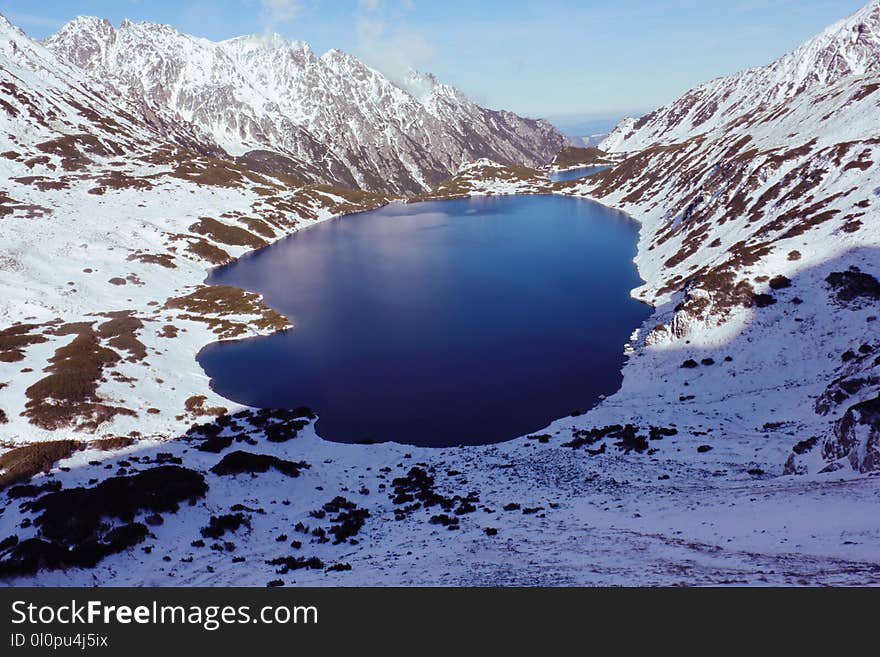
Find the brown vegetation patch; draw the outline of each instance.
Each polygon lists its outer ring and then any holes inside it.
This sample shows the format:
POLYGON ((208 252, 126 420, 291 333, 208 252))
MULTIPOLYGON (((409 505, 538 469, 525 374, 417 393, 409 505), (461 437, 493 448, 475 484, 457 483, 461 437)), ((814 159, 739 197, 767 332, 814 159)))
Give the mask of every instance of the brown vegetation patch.
POLYGON ((280 331, 289 327, 289 322, 284 316, 265 305, 259 295, 238 288, 227 286, 203 286, 186 296, 169 299, 164 308, 182 310, 181 318, 205 323, 217 334, 223 337, 235 337, 244 333, 249 325, 263 331, 280 331))
POLYGON ((596 173, 589 179, 595 186, 593 190, 594 194, 600 197, 624 188, 632 189, 624 199, 623 203, 637 203, 656 185, 666 180, 672 171, 680 168, 680 160, 685 157, 689 148, 700 143, 702 138, 699 137, 677 144, 652 146, 632 156, 610 169, 596 173), (634 189, 630 188, 636 180, 641 185, 634 189))
POLYGON ((25 204, 11 197, 4 191, 0 190, 0 218, 20 212, 26 218, 37 218, 46 216, 52 213, 50 209, 45 207, 33 204, 25 204))
POLYGON ((206 407, 207 397, 203 395, 196 395, 188 398, 185 402, 185 408, 188 413, 197 417, 202 417, 206 416, 219 417, 227 414, 228 410, 223 407, 206 407))
POLYGON ((12 178, 13 181, 23 185, 34 186, 40 191, 47 191, 67 189, 71 186, 66 178, 50 178, 43 176, 25 176, 23 177, 12 178))
POLYGON ((137 334, 144 326, 142 320, 135 317, 133 311, 120 311, 103 314, 110 320, 98 326, 97 335, 106 341, 112 347, 130 352, 129 361, 134 362, 143 360, 147 355, 146 346, 137 339, 137 334))
POLYGON ((106 147, 96 136, 83 133, 78 134, 66 135, 36 145, 37 149, 45 153, 55 155, 61 158, 61 165, 66 170, 77 170, 82 169, 93 163, 92 159, 88 157, 86 153, 99 156, 110 156, 114 153, 106 147))
POLYGON ((183 157, 174 162, 175 166, 174 171, 167 175, 200 185, 226 187, 241 187, 248 181, 270 187, 276 187, 270 181, 246 168, 218 158, 206 157, 183 157))
POLYGON ((35 329, 41 328, 41 325, 31 324, 19 324, 8 328, 0 330, 0 362, 17 362, 23 360, 24 356, 24 350, 31 345, 47 342, 47 338, 42 335, 30 333, 35 329))
POLYGON ((260 219, 251 217, 242 217, 240 221, 248 226, 250 230, 268 239, 276 238, 277 234, 268 223, 260 219))
POLYGON ((274 152, 262 150, 254 150, 235 158, 235 162, 256 172, 268 175, 278 179, 293 187, 299 187, 309 182, 303 174, 303 169, 308 167, 303 163, 298 162, 286 156, 274 152))
POLYGON ((168 269, 173 269, 177 268, 174 256, 169 253, 161 253, 157 254, 153 253, 146 253, 138 251, 128 256, 127 261, 136 261, 145 263, 158 265, 168 269))
POLYGON ((861 100, 877 91, 880 87, 880 83, 873 82, 864 84, 860 89, 856 91, 850 99, 850 102, 856 102, 861 100))
POLYGON ((33 169, 36 165, 44 166, 49 169, 53 171, 57 169, 55 165, 51 163, 51 159, 47 156, 37 156, 29 159, 24 162, 25 166, 29 169, 33 169))
POLYGON ((97 180, 100 186, 104 189, 125 190, 125 189, 150 190, 154 188, 154 184, 150 179, 143 177, 134 177, 120 171, 110 171, 101 175, 97 180))
POLYGON ((46 370, 50 375, 35 383, 26 390, 27 402, 24 414, 34 424, 49 431, 76 425, 77 430, 94 430, 101 424, 120 414, 135 415, 131 410, 106 404, 98 397, 97 390, 104 368, 119 362, 119 355, 114 351, 101 345, 98 335, 88 323, 84 325, 68 325, 59 329, 56 334, 65 335, 65 329, 74 331, 76 336, 72 342, 57 349, 46 370))
POLYGON ((103 438, 92 441, 88 444, 90 448, 97 449, 101 451, 117 451, 133 445, 135 443, 135 439, 130 436, 113 436, 111 437, 103 438))
POLYGON ((234 246, 246 246, 252 248, 259 248, 268 244, 265 240, 242 228, 226 224, 209 217, 202 217, 199 221, 189 227, 190 231, 210 238, 212 241, 234 246))
POLYGON ((175 326, 170 324, 168 324, 164 326, 163 325, 162 330, 157 333, 159 337, 172 339, 177 337, 179 333, 179 329, 175 326))
POLYGON ((297 195, 305 199, 313 201, 334 215, 342 215, 376 208, 387 204, 390 198, 388 195, 372 192, 326 185, 312 185, 298 191, 297 195), (328 197, 328 193, 343 200, 341 201, 328 197))
POLYGON ((210 263, 216 265, 222 265, 231 262, 233 259, 227 252, 204 239, 200 239, 189 243, 186 250, 197 257, 210 263))
POLYGON ((552 185, 543 174, 534 169, 522 166, 486 165, 478 168, 474 168, 452 177, 444 181, 431 192, 408 197, 407 202, 416 202, 432 200, 444 200, 468 197, 472 192, 481 188, 483 183, 489 184, 497 182, 530 184, 546 193, 552 190, 552 185))
POLYGON ((569 146, 563 148, 557 155, 553 163, 557 168, 566 169, 581 166, 591 166, 607 164, 611 163, 605 152, 598 148, 594 147, 588 147, 584 148, 569 146))
POLYGON ((67 458, 77 451, 83 448, 82 443, 72 440, 60 440, 35 443, 10 450, 0 456, 0 490, 14 484, 29 480, 33 476, 41 472, 48 472, 57 461, 67 458))

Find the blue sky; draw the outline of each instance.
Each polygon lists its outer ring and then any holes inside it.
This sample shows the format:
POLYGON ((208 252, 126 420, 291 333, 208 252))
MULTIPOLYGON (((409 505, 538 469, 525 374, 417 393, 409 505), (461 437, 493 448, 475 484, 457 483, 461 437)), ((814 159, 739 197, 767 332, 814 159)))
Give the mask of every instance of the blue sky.
POLYGON ((694 85, 720 75, 769 62, 827 26, 864 5, 864 0, 352 0, 0 0, 0 11, 34 37, 44 38, 77 14, 98 15, 118 24, 123 18, 168 23, 187 33, 217 39, 270 30, 309 42, 319 52, 336 47, 350 52, 393 76, 408 65, 433 72, 487 106, 553 118, 557 120, 614 117, 642 112, 669 101, 694 85))

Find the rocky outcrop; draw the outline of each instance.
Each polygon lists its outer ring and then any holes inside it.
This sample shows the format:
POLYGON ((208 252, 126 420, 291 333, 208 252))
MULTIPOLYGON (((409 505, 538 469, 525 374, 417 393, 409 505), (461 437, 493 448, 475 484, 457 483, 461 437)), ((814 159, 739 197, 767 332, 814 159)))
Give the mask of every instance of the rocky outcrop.
POLYGON ((855 471, 866 472, 880 470, 880 395, 871 399, 851 406, 840 420, 834 423, 833 431, 823 445, 823 458, 830 463, 828 467, 832 467, 841 461, 846 461, 855 471))

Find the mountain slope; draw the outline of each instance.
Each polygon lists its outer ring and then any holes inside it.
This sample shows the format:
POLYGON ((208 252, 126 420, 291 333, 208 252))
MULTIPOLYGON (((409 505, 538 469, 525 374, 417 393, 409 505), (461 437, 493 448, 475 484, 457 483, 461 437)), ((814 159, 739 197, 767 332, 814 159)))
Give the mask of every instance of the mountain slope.
POLYGON ((654 143, 671 144, 700 133, 711 131, 755 111, 761 111, 790 99, 805 91, 820 89, 845 78, 863 75, 880 70, 880 0, 873 1, 854 14, 834 24, 806 43, 767 66, 750 69, 734 75, 718 78, 689 91, 672 103, 638 119, 626 119, 599 145, 607 152, 628 152, 639 151, 654 143))
POLYGON ((290 42, 277 35, 241 37, 218 43, 181 34, 169 26, 124 21, 117 30, 105 20, 81 16, 66 25, 45 44, 62 58, 108 81, 126 96, 139 99, 170 120, 195 124, 236 157, 255 150, 274 151, 294 159, 312 178, 367 189, 401 193, 426 191, 455 171, 463 162, 485 156, 510 164, 539 165, 550 161, 565 140, 550 124, 478 107, 458 91, 429 76, 414 74, 405 83, 418 97, 347 54, 334 49, 318 57, 304 42, 290 42))
MULTIPOLYGON (((638 122, 625 121, 605 145, 613 151, 634 151, 620 164, 585 181, 562 185, 568 193, 584 195, 629 212, 642 223, 637 265, 646 284, 633 293, 658 307, 657 327, 643 336, 645 344, 667 347, 733 342, 742 339, 769 341, 760 353, 773 360, 773 370, 756 375, 774 396, 774 408, 802 422, 788 467, 792 473, 842 468, 869 471, 880 468, 876 399, 880 396, 880 360, 873 354, 878 347, 875 324, 880 296, 880 78, 880 3, 875 1, 773 64, 708 83, 638 122), (803 392, 787 406, 781 401, 797 387, 803 392), (761 334, 749 333, 757 325, 774 327, 761 334)), ((743 343, 745 352, 757 348, 743 343)))

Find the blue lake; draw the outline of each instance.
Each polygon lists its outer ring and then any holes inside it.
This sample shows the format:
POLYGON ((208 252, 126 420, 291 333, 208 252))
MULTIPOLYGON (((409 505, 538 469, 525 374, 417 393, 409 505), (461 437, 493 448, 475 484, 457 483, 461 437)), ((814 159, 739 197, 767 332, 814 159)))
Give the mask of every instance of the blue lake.
POLYGON ((641 283, 632 260, 636 252, 638 226, 626 216, 589 201, 559 196, 510 196, 391 206, 318 224, 213 272, 208 282, 242 287, 265 295, 267 303, 292 319, 295 328, 273 336, 208 345, 198 357, 219 395, 251 406, 281 408, 311 406, 320 416, 316 429, 323 438, 340 442, 389 441, 428 446, 496 443, 536 431, 554 420, 587 409, 620 387, 625 344, 632 332, 649 316, 650 308, 630 298, 630 291, 641 283))
POLYGON ((609 165, 602 165, 600 166, 583 167, 562 171, 550 172, 549 177, 552 182, 560 182, 580 179, 594 174, 612 167, 609 165))

